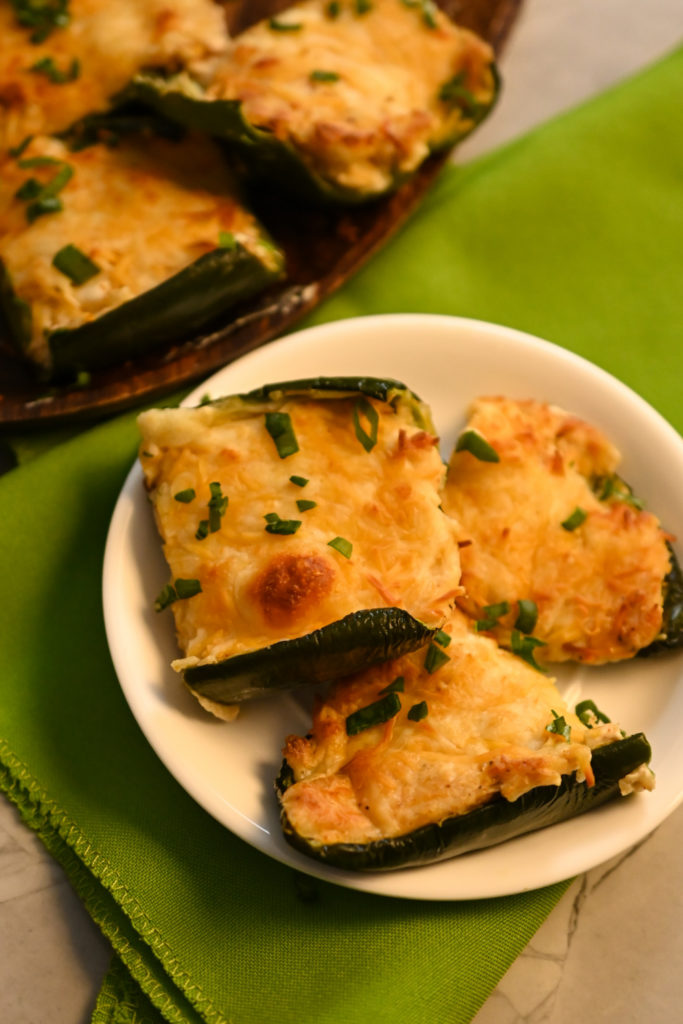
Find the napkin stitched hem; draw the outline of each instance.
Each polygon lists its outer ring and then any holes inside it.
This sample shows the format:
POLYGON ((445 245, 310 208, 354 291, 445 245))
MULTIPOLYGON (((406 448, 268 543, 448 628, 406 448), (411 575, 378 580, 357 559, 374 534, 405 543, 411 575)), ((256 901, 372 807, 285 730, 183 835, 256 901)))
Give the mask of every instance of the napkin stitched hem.
POLYGON ((171 1024, 187 1024, 196 1014, 208 1024, 228 1024, 227 1018, 221 1014, 177 962, 168 945, 121 880, 117 872, 85 836, 78 827, 46 794, 33 779, 28 769, 4 742, 0 740, 0 788, 17 809, 23 821, 34 831, 50 854, 60 863, 92 918, 108 940, 132 976, 154 1005, 171 1024), (102 888, 110 895, 142 940, 153 952, 159 967, 174 982, 182 1004, 187 998, 189 1005, 179 1006, 155 976, 140 951, 135 948, 133 937, 124 933, 121 921, 116 921, 116 910, 106 906, 102 898, 102 888))

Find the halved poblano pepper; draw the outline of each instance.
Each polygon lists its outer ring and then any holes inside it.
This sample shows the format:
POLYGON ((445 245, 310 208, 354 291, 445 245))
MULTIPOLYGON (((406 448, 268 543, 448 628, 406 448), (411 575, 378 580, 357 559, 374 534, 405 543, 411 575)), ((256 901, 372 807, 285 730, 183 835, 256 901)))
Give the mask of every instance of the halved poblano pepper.
MULTIPOLYGON (((651 748, 644 734, 638 733, 599 748, 593 752, 592 763, 595 781, 590 787, 574 775, 564 776, 560 785, 534 788, 513 802, 499 796, 472 811, 421 827, 404 835, 361 843, 344 843, 314 844, 295 831, 286 813, 282 813, 283 833, 290 845, 307 855, 330 866, 351 871, 381 871, 436 862, 496 845, 507 840, 562 822, 595 809, 620 796, 620 780, 650 761, 651 748)), ((280 799, 293 783, 291 770, 285 761, 276 784, 280 799)))
POLYGON ((352 3, 331 5, 323 0, 304 0, 277 17, 255 24, 236 38, 228 54, 213 64, 208 76, 141 72, 127 93, 183 123, 223 139, 241 156, 250 179, 265 179, 309 199, 355 204, 387 194, 414 172, 430 154, 446 149, 470 133, 492 109, 500 87, 491 48, 475 34, 452 23, 435 5, 407 4, 399 0, 377 0, 362 6, 352 3))
POLYGON ((424 649, 337 681, 316 704, 305 736, 288 736, 283 749, 284 761, 275 785, 284 836, 290 844, 315 859, 343 869, 376 871, 432 862, 480 849, 589 811, 611 798, 654 787, 649 745, 642 733, 628 736, 589 701, 582 701, 572 712, 551 678, 476 631, 457 610, 424 649))
POLYGON ((459 587, 459 553, 455 526, 439 507, 444 468, 427 406, 401 382, 370 377, 317 377, 265 385, 245 394, 222 397, 193 408, 148 410, 140 415, 140 459, 171 575, 191 596, 184 598, 172 581, 157 605, 172 604, 181 655, 173 664, 191 690, 211 711, 273 691, 333 679, 426 645, 448 613, 459 587))
POLYGON ((17 348, 40 368, 43 375, 58 379, 85 370, 107 366, 196 336, 241 301, 261 291, 283 274, 283 257, 252 214, 241 203, 223 155, 210 140, 197 137, 172 138, 134 132, 73 149, 61 138, 35 137, 15 159, 6 159, 0 186, 0 234, 4 237, 0 265, 0 305, 17 348))

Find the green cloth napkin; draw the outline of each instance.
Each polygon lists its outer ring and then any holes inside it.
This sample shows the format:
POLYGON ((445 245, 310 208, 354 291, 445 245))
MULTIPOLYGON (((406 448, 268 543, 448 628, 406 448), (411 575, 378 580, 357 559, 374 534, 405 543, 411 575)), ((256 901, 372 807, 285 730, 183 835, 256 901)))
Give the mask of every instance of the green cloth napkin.
MULTIPOLYGON (((399 900, 359 893, 310 879, 256 852, 201 811, 167 772, 144 740, 122 696, 107 653, 99 596, 102 556, 109 516, 136 449, 134 414, 128 414, 55 447, 0 479, 0 690, 1 785, 58 860, 116 953, 93 1014, 96 1024, 157 1024, 161 1021, 300 1024, 462 1024, 472 1017, 564 891, 565 884, 501 899, 454 903, 399 900)), ((412 220, 348 285, 315 313, 307 323, 388 311, 428 311, 490 319, 538 334, 592 359, 635 388, 680 430, 683 305, 683 126, 679 114, 683 64, 683 49, 622 85, 466 168, 448 167, 412 220)))

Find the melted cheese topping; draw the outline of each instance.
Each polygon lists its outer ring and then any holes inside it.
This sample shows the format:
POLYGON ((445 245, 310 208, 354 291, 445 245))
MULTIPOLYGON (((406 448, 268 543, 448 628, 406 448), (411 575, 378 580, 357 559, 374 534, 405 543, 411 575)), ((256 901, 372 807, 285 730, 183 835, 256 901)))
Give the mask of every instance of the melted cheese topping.
POLYGON ((590 485, 594 479, 612 477, 620 461, 619 453, 600 431, 563 411, 539 402, 484 397, 474 404, 468 425, 479 431, 499 455, 499 463, 481 462, 468 452, 452 453, 443 505, 462 524, 463 538, 472 542, 462 549, 463 583, 467 594, 461 606, 477 619, 484 619, 483 607, 507 600, 512 608, 497 636, 507 643, 520 598, 535 601, 539 613, 533 635, 548 644, 535 650, 537 661, 553 662, 572 660, 596 664, 630 657, 657 638, 662 624, 663 581, 670 568, 664 532, 655 516, 615 497, 599 501, 590 485), (571 531, 561 526, 577 507, 587 513, 583 522, 571 531))
POLYGON ((18 145, 28 134, 52 134, 63 130, 90 112, 106 109, 112 97, 126 86, 137 71, 148 66, 174 67, 203 61, 226 50, 228 39, 221 7, 210 0, 115 0, 70 0, 68 7, 70 19, 66 27, 54 29, 43 42, 35 44, 30 41, 32 30, 19 25, 12 4, 3 2, 0 8, 0 151, 18 145), (54 83, 48 76, 31 70, 32 66, 49 57, 59 72, 68 73, 74 60, 79 62, 79 72, 72 82, 54 83))
POLYGON ((377 444, 367 453, 356 436, 353 423, 354 398, 290 399, 271 406, 289 414, 300 450, 283 460, 266 428, 263 404, 251 409, 246 403, 214 404, 192 409, 150 410, 140 415, 141 460, 172 578, 199 579, 203 592, 172 605, 182 658, 174 663, 176 669, 203 662, 213 662, 308 633, 360 609, 399 606, 427 623, 442 623, 458 590, 459 566, 455 525, 438 506, 444 470, 434 438, 413 425, 409 413, 372 401, 379 418, 377 444), (207 517, 211 482, 217 482, 229 502, 219 529, 200 541, 195 537, 200 521, 207 517), (298 520, 302 524, 293 535, 267 533, 265 516, 274 513, 283 520, 298 520), (354 545, 349 559, 328 544, 339 535, 354 545), (174 495, 191 487, 197 495, 188 505, 176 500, 174 495), (292 474, 310 480, 304 488, 289 481, 292 474), (297 500, 315 501, 315 507, 300 512, 297 500))
POLYGON ((293 144, 316 171, 337 184, 369 193, 380 192, 391 186, 396 176, 414 171, 431 151, 447 144, 474 126, 471 114, 438 98, 441 87, 462 72, 462 84, 476 101, 490 103, 494 90, 491 48, 471 32, 456 26, 435 8, 432 28, 419 5, 411 7, 399 0, 374 0, 366 14, 357 14, 354 3, 342 3, 336 19, 326 14, 329 4, 323 0, 306 0, 289 8, 275 20, 281 25, 298 26, 292 30, 273 30, 269 21, 261 22, 238 36, 227 58, 220 61, 206 84, 208 98, 241 100, 247 121, 293 144))
POLYGON ((552 680, 497 646, 493 640, 471 631, 466 619, 455 612, 446 628, 452 639, 446 650, 450 660, 431 674, 424 669, 424 649, 336 684, 326 699, 318 701, 309 735, 288 737, 283 753, 297 780, 282 796, 282 805, 294 829, 311 843, 364 842, 406 834, 420 827, 469 812, 499 794, 511 802, 536 786, 559 785, 563 775, 572 774, 592 785, 591 749, 613 738, 611 734, 602 737, 603 725, 588 730, 565 704, 552 680), (404 680, 400 711, 388 721, 348 737, 346 730, 347 716, 379 699, 382 691, 400 675, 404 680), (560 715, 571 728, 569 739, 546 728, 560 715), (417 722, 408 718, 409 708, 423 701, 427 703, 428 715, 417 722))
POLYGON ((238 203, 223 157, 208 139, 189 137, 180 142, 131 136, 113 147, 98 144, 73 153, 58 139, 36 138, 24 152, 20 161, 9 158, 0 166, 0 253, 16 296, 31 308, 32 334, 28 356, 49 367, 49 353, 46 337, 54 329, 78 327, 160 284, 218 246, 220 231, 230 232, 266 264, 273 267, 274 249, 262 239, 258 222, 238 203), (15 197, 16 190, 30 178, 47 183, 64 163, 70 165, 74 174, 58 194, 64 209, 27 222, 27 202, 15 197), (78 286, 51 264, 55 254, 68 243, 76 246, 99 266, 100 273, 78 286), (37 157, 49 157, 58 163, 22 169, 21 162, 37 157))

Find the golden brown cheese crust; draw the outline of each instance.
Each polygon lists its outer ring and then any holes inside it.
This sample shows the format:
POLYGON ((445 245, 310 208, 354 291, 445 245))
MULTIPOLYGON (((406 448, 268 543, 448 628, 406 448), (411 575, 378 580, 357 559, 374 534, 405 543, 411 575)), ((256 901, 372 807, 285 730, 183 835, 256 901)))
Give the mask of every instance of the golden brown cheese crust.
POLYGON ((444 471, 434 437, 415 427, 407 414, 372 399, 379 420, 377 444, 368 452, 361 446, 353 426, 354 398, 314 399, 296 398, 272 405, 289 414, 300 451, 283 459, 266 429, 263 408, 253 412, 238 402, 237 416, 219 404, 190 409, 151 410, 138 417, 142 438, 140 459, 173 579, 199 579, 203 592, 173 605, 178 640, 183 656, 174 667, 219 660, 303 635, 361 609, 398 606, 433 626, 443 621, 459 589, 459 563, 455 524, 442 511, 439 503, 444 471), (229 502, 219 530, 200 540, 196 536, 199 521, 206 516, 211 482, 219 483, 229 502), (301 522, 296 532, 285 536, 266 532, 266 514, 301 522), (340 535, 354 546, 348 559, 328 543, 340 535), (176 494, 191 487, 197 497, 187 505, 174 499, 176 494), (309 480, 304 488, 290 481, 292 474, 309 480), (301 512, 296 504, 301 499, 316 505, 301 512))
POLYGON ((670 568, 666 537, 654 515, 614 496, 600 501, 591 487, 593 480, 613 477, 621 455, 599 430, 562 410, 540 402, 491 397, 478 400, 472 408, 468 426, 478 430, 499 455, 499 463, 480 461, 467 451, 452 453, 444 497, 444 508, 460 522, 467 545, 461 551, 465 596, 460 605, 477 619, 485 619, 484 607, 507 601, 511 607, 496 633, 501 642, 508 642, 520 598, 536 602, 539 619, 533 635, 546 643, 534 653, 539 662, 577 661, 594 664, 629 658, 656 638, 662 627, 663 580, 670 568), (587 515, 574 530, 562 527, 577 507, 587 515))
POLYGON ((106 109, 114 95, 125 87, 137 71, 147 66, 171 67, 199 62, 224 51, 228 42, 223 13, 211 0, 99 0, 68 0, 69 23, 64 27, 54 29, 43 42, 31 43, 32 29, 19 25, 12 4, 5 2, 0 8, 0 152, 17 145, 29 134, 52 134, 62 131, 89 113, 106 109), (49 58, 58 72, 69 75, 74 60, 78 62, 77 73, 71 81, 53 82, 49 76, 31 69, 36 64, 49 58))
POLYGON ((296 832, 313 844, 364 842, 407 834, 420 827, 469 812, 499 794, 511 802, 536 786, 558 785, 563 775, 574 774, 592 784, 591 749, 615 738, 612 725, 587 729, 564 703, 552 680, 497 646, 493 640, 473 632, 466 618, 455 612, 445 630, 453 637, 446 650, 450 660, 430 674, 425 668, 424 649, 336 684, 325 699, 320 699, 314 711, 311 732, 305 737, 289 736, 283 751, 296 782, 282 794, 283 808, 296 832), (404 681, 400 711, 388 721, 349 736, 346 729, 347 716, 379 699, 384 689, 400 676, 404 681), (560 715, 572 729, 568 740, 546 728, 560 715), (409 709, 425 700, 428 714, 418 722, 408 718, 409 709))
POLYGON ((221 230, 230 233, 269 266, 273 248, 263 242, 258 222, 237 200, 222 154, 208 139, 190 136, 180 141, 130 136, 112 147, 100 143, 72 153, 60 140, 43 137, 34 139, 18 160, 9 157, 0 166, 0 254, 16 296, 31 308, 32 334, 28 355, 35 361, 50 366, 46 335, 55 329, 79 327, 155 287, 218 246, 221 230), (59 194, 64 209, 27 222, 27 203, 16 196, 17 190, 31 177, 45 185, 64 164, 74 173, 59 194), (53 266, 54 255, 66 245, 75 245, 101 268, 99 274, 79 286, 53 266), (55 163, 26 167, 24 161, 47 156, 55 163))
POLYGON ((325 0, 307 0, 288 9, 276 19, 276 23, 297 28, 276 30, 266 20, 240 34, 226 59, 219 62, 207 84, 208 98, 241 100, 246 120, 293 144, 317 172, 339 185, 369 193, 385 191, 397 176, 414 171, 430 152, 473 127, 472 118, 455 104, 438 99, 441 87, 462 72, 462 84, 477 102, 490 102, 494 92, 491 48, 471 32, 454 25, 435 7, 432 20, 426 18, 421 6, 410 7, 400 0, 374 0, 367 11, 359 15, 355 3, 341 2, 339 16, 330 18, 325 0))

